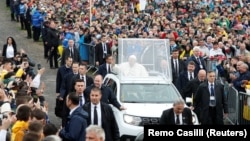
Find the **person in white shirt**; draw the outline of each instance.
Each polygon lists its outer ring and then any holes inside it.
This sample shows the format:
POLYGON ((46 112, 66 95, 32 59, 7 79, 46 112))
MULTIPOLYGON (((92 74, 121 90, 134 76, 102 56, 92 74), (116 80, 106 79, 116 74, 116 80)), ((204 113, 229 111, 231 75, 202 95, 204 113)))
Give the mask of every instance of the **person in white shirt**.
POLYGON ((13 37, 9 37, 7 38, 7 42, 8 43, 4 44, 2 54, 2 56, 6 58, 13 59, 17 52, 16 42, 15 41, 13 37))
POLYGON ((221 56, 225 56, 224 53, 223 53, 221 48, 219 48, 218 43, 219 42, 214 42, 213 47, 210 51, 210 53, 209 57, 212 58, 210 57, 221 56))
POLYGON ((130 55, 132 56, 129 56, 128 62, 123 63, 118 66, 119 68, 119 73, 122 73, 120 74, 124 76, 135 77, 147 77, 148 75, 148 73, 145 67, 142 65, 138 63, 137 64, 137 59, 135 55, 130 55))

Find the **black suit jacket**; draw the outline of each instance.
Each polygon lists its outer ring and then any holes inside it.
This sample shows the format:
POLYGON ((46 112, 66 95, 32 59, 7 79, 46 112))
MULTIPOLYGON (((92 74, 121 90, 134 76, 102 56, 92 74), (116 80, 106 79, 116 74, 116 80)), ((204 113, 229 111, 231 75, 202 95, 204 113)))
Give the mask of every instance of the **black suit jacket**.
MULTIPOLYGON (((117 100, 116 96, 115 95, 111 89, 111 88, 104 86, 101 87, 102 98, 101 96, 101 101, 105 103, 114 105, 116 108, 120 110, 121 105, 120 104, 117 100)), ((89 102, 90 102, 90 93, 92 88, 96 86, 92 85, 88 87, 87 87, 84 92, 84 94, 87 98, 86 101, 89 102)))
MULTIPOLYGON (((105 133, 105 141, 119 141, 120 139, 120 135, 118 126, 114 116, 113 112, 111 108, 108 104, 104 103, 101 102, 101 114, 102 128, 104 129, 105 133)), ((83 107, 83 108, 89 115, 89 119, 88 117, 87 124, 90 125, 91 123, 91 103, 86 103, 83 107)))
POLYGON ((206 69, 206 67, 204 59, 201 57, 199 57, 200 60, 203 67, 203 68, 200 67, 199 63, 195 57, 193 54, 190 58, 189 56, 189 59, 186 61, 188 65, 188 62, 193 61, 195 64, 195 71, 194 69, 195 74, 198 74, 199 70, 202 69, 207 70, 206 69))
POLYGON ((60 93, 60 89, 63 82, 64 77, 68 74, 71 73, 72 73, 72 69, 71 68, 67 68, 65 64, 64 66, 62 66, 58 69, 57 73, 56 82, 56 93, 60 93))
POLYGON ((199 86, 202 82, 197 78, 199 77, 196 77, 196 78, 188 82, 185 88, 183 89, 182 96, 185 101, 186 97, 192 97, 193 96, 194 97, 199 86))
MULTIPOLYGON (((173 85, 174 83, 176 87, 177 83, 178 76, 175 72, 174 70, 175 66, 174 68, 174 62, 172 57, 171 59, 171 63, 172 71, 172 75, 173 85)), ((184 61, 180 59, 178 59, 178 63, 179 67, 178 65, 179 71, 179 76, 180 74, 184 69, 185 71, 186 66, 184 61)))
MULTIPOLYGON (((169 108, 171 109, 164 110, 161 116, 160 120, 160 124, 165 125, 175 125, 175 116, 173 108, 169 108)), ((182 113, 182 120, 184 125, 193 125, 192 118, 192 113, 190 109, 185 107, 182 113)))
MULTIPOLYGON (((4 44, 2 54, 3 57, 6 57, 7 45, 8 44, 4 44)), ((14 58, 17 52, 17 48, 16 45, 12 45, 14 50, 14 58)))
MULTIPOLYGON (((101 65, 104 63, 103 52, 104 52, 103 49, 102 43, 100 43, 96 45, 95 50, 95 61, 97 62, 98 60, 100 66, 101 65)), ((111 54, 111 51, 109 46, 106 42, 107 54, 111 54)))
MULTIPOLYGON (((64 48, 61 61, 61 66, 64 65, 65 65, 65 60, 69 55, 70 57, 70 49, 68 48, 64 48)), ((73 58, 72 56, 73 60, 73 62, 79 62, 80 64, 81 61, 80 56, 80 52, 79 54, 78 48, 77 50, 74 46, 73 58)))
MULTIPOLYGON (((208 119, 209 115, 209 110, 210 94, 208 86, 208 82, 207 81, 201 84, 200 84, 196 92, 194 99, 194 106, 195 110, 197 107, 200 111, 200 120, 201 124, 210 124, 208 119)), ((221 84, 217 82, 214 83, 214 88, 216 104, 216 124, 224 124, 223 119, 223 112, 226 113, 228 113, 228 108, 227 99, 224 93, 224 86, 221 84)))
MULTIPOLYGON (((75 91, 74 84, 75 86, 75 81, 78 79, 80 79, 80 74, 77 74, 77 75, 73 77, 70 85, 70 92, 71 92, 75 91)), ((87 75, 85 75, 86 77, 86 87, 85 85, 86 88, 92 85, 93 83, 93 78, 87 75)))
MULTIPOLYGON (((183 95, 183 91, 186 87, 189 81, 190 81, 189 78, 189 74, 187 73, 190 73, 186 70, 182 71, 184 72, 181 72, 177 81, 177 88, 179 91, 181 95, 183 95)), ((196 76, 194 72, 194 74, 194 79, 196 76)))
POLYGON ((101 75, 102 75, 103 78, 108 74, 107 69, 107 63, 102 63, 104 64, 100 65, 97 73, 101 75))

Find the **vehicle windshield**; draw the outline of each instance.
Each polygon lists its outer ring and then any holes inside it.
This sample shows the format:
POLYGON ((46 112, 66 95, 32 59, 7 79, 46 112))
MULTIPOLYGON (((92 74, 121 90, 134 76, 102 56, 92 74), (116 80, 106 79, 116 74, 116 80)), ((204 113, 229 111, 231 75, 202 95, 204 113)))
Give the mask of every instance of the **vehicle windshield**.
POLYGON ((160 84, 122 84, 121 87, 121 93, 120 98, 121 102, 128 103, 172 103, 181 96, 179 94, 174 88, 172 85, 160 84))

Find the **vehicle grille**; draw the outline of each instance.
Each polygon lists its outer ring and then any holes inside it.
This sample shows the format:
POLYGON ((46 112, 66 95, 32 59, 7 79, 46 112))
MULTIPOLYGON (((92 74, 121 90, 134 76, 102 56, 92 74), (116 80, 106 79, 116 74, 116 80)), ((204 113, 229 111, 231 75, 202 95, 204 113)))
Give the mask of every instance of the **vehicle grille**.
POLYGON ((140 126, 149 125, 155 125, 159 124, 160 118, 155 118, 145 117, 141 117, 142 121, 140 126))

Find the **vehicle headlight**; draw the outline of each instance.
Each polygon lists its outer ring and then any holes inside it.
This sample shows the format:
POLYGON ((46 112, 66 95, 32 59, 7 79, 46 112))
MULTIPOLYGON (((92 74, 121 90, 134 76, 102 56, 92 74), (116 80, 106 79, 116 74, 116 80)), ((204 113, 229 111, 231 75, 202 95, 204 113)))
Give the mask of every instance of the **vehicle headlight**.
POLYGON ((137 126, 139 126, 142 121, 140 117, 128 115, 124 115, 123 117, 125 122, 126 123, 137 126))

